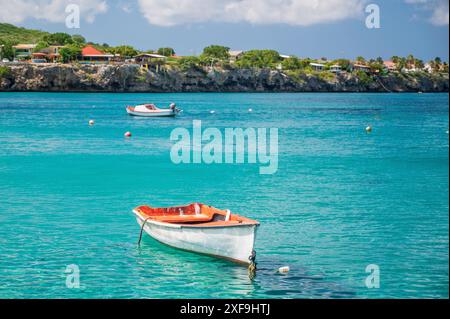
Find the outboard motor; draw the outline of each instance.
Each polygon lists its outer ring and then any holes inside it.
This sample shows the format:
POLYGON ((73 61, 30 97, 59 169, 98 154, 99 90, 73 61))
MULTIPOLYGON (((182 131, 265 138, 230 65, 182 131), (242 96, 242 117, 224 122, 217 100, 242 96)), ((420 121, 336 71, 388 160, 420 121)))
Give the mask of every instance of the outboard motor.
POLYGON ((176 104, 175 103, 171 103, 170 106, 170 110, 175 114, 181 113, 183 111, 179 109, 178 109, 176 104))

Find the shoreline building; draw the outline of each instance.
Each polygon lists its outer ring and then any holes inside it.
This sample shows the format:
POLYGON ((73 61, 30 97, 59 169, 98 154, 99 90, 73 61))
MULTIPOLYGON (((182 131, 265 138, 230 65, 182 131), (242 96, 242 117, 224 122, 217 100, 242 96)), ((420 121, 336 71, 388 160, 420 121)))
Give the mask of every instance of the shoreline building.
POLYGON ((45 63, 47 62, 51 63, 55 63, 59 61, 60 55, 59 50, 65 46, 50 46, 48 47, 43 49, 37 52, 32 53, 33 62, 41 63, 45 63))
POLYGON ((114 55, 105 53, 104 52, 97 49, 92 46, 88 45, 82 49, 82 53, 80 63, 83 64, 106 64, 110 62, 114 57, 114 55))
POLYGON ((325 65, 321 63, 319 63, 311 62, 310 65, 314 71, 320 72, 325 70, 325 65))
POLYGON ((156 71, 159 71, 160 66, 167 58, 166 56, 152 53, 143 53, 134 57, 135 62, 140 65, 143 69, 147 70, 148 71, 153 65, 156 69, 156 71))
POLYGON ((341 66, 339 64, 335 64, 331 66, 330 67, 330 72, 338 74, 342 72, 343 71, 341 66))
POLYGON ((352 70, 356 71, 360 71, 367 72, 369 73, 371 70, 369 66, 363 64, 355 63, 352 66, 352 70))
POLYGON ((388 71, 392 72, 397 70, 397 64, 392 61, 384 61, 383 66, 384 64, 384 68, 388 71))
POLYGON ((34 50, 37 46, 36 44, 19 44, 14 46, 13 45, 14 52, 14 56, 19 59, 27 59, 31 58, 32 55, 34 50))

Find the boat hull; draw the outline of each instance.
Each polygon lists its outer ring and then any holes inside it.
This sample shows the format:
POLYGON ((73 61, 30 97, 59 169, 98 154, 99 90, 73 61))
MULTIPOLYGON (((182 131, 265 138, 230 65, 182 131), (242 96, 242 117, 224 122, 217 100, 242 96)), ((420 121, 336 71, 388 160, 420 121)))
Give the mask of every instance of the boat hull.
POLYGON ((160 110, 152 112, 138 112, 131 110, 128 107, 127 109, 127 113, 132 116, 141 117, 175 117, 177 114, 178 113, 171 110, 160 110))
POLYGON ((250 262, 249 258, 254 249, 255 238, 258 225, 239 225, 211 227, 200 227, 185 225, 163 223, 145 219, 142 215, 134 211, 138 224, 142 227, 145 221, 144 231, 149 235, 160 242, 175 248, 222 258, 235 262, 248 265, 250 262))

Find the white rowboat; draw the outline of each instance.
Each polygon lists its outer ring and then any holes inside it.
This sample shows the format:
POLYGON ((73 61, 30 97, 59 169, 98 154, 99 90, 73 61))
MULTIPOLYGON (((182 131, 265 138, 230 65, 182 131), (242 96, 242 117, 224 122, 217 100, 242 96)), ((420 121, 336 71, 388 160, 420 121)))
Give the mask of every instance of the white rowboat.
POLYGON ((153 208, 146 206, 142 206, 133 210, 138 223, 145 232, 158 241, 170 246, 181 249, 194 252, 227 259, 236 262, 248 265, 252 262, 251 257, 254 256, 254 248, 256 233, 259 223, 256 221, 202 204, 193 204, 188 206, 165 208, 153 208))
POLYGON ((178 115, 178 114, 182 112, 180 109, 176 108, 176 104, 171 104, 170 109, 161 109, 157 108, 154 104, 142 104, 144 105, 131 106, 127 106, 126 110, 128 114, 132 116, 147 117, 174 117, 178 115))

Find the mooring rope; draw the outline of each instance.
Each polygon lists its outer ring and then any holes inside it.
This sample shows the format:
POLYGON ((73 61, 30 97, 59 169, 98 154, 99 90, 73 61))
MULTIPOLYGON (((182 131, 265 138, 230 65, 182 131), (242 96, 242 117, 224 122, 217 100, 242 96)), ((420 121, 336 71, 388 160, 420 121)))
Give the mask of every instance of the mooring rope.
POLYGON ((257 263, 255 262, 256 258, 256 252, 257 251, 253 250, 251 255, 249 257, 250 262, 251 262, 248 268, 249 278, 252 280, 256 277, 257 263))
POLYGON ((143 222, 140 232, 139 241, 138 240, 138 245, 139 247, 142 239, 142 237, 144 228, 147 222, 151 217, 149 217, 143 222))

